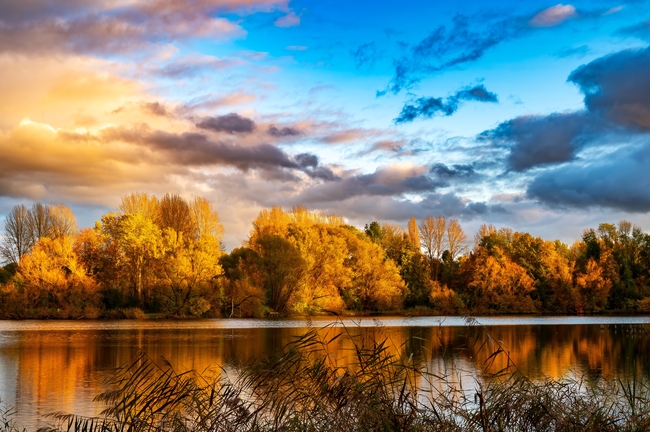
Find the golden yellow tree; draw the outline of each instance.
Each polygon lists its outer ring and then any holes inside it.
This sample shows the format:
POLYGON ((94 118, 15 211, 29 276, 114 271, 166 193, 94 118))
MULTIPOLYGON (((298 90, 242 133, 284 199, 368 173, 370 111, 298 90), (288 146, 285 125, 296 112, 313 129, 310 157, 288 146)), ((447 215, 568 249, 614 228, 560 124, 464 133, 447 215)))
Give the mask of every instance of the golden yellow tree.
POLYGON ((149 194, 141 192, 136 192, 125 196, 122 198, 119 210, 122 215, 133 214, 139 214, 145 218, 155 221, 158 220, 159 214, 159 207, 158 199, 154 196, 150 196, 149 194))
POLYGON ((508 313, 515 312, 536 312, 537 306, 530 297, 530 293, 535 289, 535 282, 522 267, 513 262, 501 252, 495 255, 489 254, 485 248, 480 247, 474 254, 471 275, 468 285, 469 292, 473 295, 475 309, 480 310, 508 313))
POLYGON ((62 317, 98 317, 98 294, 94 280, 88 276, 85 268, 79 261, 74 251, 74 239, 71 235, 54 239, 43 237, 34 246, 30 254, 24 256, 19 268, 19 277, 24 288, 28 306, 46 311, 54 309, 56 315, 62 317))
POLYGON ((133 295, 140 300, 144 300, 143 295, 147 278, 151 270, 151 264, 163 254, 161 229, 151 220, 146 218, 140 214, 128 214, 118 218, 119 228, 119 234, 117 241, 124 263, 128 269, 133 289, 133 295))

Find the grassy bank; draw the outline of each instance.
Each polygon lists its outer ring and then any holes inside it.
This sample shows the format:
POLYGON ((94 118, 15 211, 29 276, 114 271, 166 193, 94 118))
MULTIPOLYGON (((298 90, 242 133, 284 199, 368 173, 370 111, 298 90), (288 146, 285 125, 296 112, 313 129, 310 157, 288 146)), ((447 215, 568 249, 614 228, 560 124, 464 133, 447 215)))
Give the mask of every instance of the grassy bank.
MULTIPOLYGON (((628 382, 599 379, 530 380, 518 371, 499 342, 491 338, 482 327, 476 326, 473 336, 468 336, 467 344, 481 344, 477 349, 489 351, 480 373, 471 377, 473 385, 463 388, 459 379, 459 369, 451 361, 442 372, 433 373, 429 358, 416 359, 405 349, 394 349, 385 337, 353 336, 346 329, 334 328, 326 336, 314 329, 287 345, 275 355, 238 366, 237 373, 227 378, 222 370, 178 372, 167 362, 153 359, 141 352, 133 363, 117 370, 110 380, 110 390, 96 397, 108 407, 100 418, 86 418, 60 413, 51 418, 57 431, 414 431, 637 431, 650 430, 650 383, 644 379, 633 379, 628 382), (353 347, 345 360, 328 354, 342 339, 348 339, 353 347), (505 365, 496 370, 496 364, 505 365)), ((10 415, 0 427, 3 432, 16 430, 10 415)))

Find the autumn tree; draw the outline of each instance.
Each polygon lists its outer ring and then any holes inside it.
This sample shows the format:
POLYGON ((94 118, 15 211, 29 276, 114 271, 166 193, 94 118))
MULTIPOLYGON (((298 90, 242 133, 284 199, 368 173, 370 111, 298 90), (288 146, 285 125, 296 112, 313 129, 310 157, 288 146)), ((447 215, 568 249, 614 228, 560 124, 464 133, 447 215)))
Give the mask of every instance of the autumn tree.
POLYGON ((300 288, 305 271, 305 262, 297 248, 287 240, 278 236, 266 235, 257 239, 255 246, 259 255, 259 268, 263 276, 263 284, 267 297, 268 304, 275 312, 284 313, 288 311, 292 298, 300 288))
POLYGON ((480 247, 473 254, 467 265, 471 269, 467 287, 468 293, 471 299, 470 306, 479 311, 508 313, 517 312, 537 312, 537 306, 530 296, 531 292, 535 289, 535 282, 522 267, 512 261, 502 253, 497 254, 488 252, 485 248, 480 247))
POLYGON ((155 221, 159 219, 159 209, 158 200, 155 196, 151 196, 146 193, 139 192, 135 193, 132 193, 123 197, 119 208, 120 213, 124 215, 129 214, 138 214, 147 219, 155 221))
POLYGON ((54 204, 49 206, 49 210, 51 217, 51 234, 53 239, 68 237, 73 237, 78 232, 78 227, 76 217, 70 208, 64 204, 54 204))
POLYGON ((77 258, 73 248, 74 238, 69 236, 52 239, 44 237, 37 241, 30 254, 25 255, 20 265, 18 274, 24 290, 27 308, 40 310, 40 314, 53 314, 58 317, 66 318, 71 317, 83 317, 96 318, 99 313, 99 298, 95 282, 92 278, 87 275, 87 271, 77 258))
POLYGON ((210 237, 214 238, 217 242, 221 242, 224 232, 223 226, 220 221, 219 216, 209 201, 201 197, 196 197, 189 204, 193 229, 195 230, 193 234, 195 239, 210 237))
POLYGON ((580 295, 579 304, 579 308, 580 312, 587 312, 591 313, 603 311, 607 303, 612 285, 612 281, 604 277, 602 269, 592 257, 588 262, 584 273, 579 273, 576 278, 576 286, 580 295))
POLYGON ((187 240, 194 238, 196 233, 195 220, 192 216, 192 212, 188 203, 179 194, 166 194, 160 201, 158 207, 159 208, 157 221, 155 221, 159 228, 163 230, 170 228, 179 236, 187 240))
POLYGON ((457 219, 451 219, 447 225, 446 232, 446 242, 450 257, 452 261, 454 260, 467 249, 464 244, 467 238, 462 228, 459 223, 457 219))
POLYGON ((222 255, 219 262, 224 272, 224 277, 219 279, 221 285, 223 290, 223 295, 225 302, 224 307, 229 317, 233 317, 237 309, 241 317, 243 310, 244 316, 260 316, 265 298, 265 294, 263 290, 263 278, 259 271, 258 265, 260 261, 258 253, 247 247, 235 248, 230 254, 222 255))
POLYGON ((159 283, 162 287, 161 295, 166 299, 166 310, 178 316, 200 316, 206 312, 213 306, 209 300, 211 283, 214 277, 222 273, 219 259, 222 254, 219 241, 215 236, 205 235, 195 241, 185 242, 182 235, 178 235, 170 227, 163 232, 161 247, 162 251, 159 261, 159 283))

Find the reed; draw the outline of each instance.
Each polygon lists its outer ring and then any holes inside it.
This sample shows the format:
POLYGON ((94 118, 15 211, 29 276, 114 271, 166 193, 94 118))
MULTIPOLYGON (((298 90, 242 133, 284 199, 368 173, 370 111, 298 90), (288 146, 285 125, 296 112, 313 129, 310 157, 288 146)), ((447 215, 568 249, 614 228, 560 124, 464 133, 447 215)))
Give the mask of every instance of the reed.
POLYGON ((133 363, 117 370, 109 384, 113 389, 95 398, 108 406, 99 418, 88 418, 62 413, 52 415, 58 431, 300 431, 650 431, 650 386, 647 379, 634 378, 627 382, 600 379, 592 382, 582 378, 555 380, 531 380, 519 372, 508 356, 507 350, 479 327, 482 337, 470 337, 467 341, 491 352, 484 364, 484 373, 474 377, 474 387, 465 389, 447 373, 434 373, 428 369, 427 361, 415 361, 412 355, 402 355, 403 350, 390 349, 390 338, 353 335, 345 329, 332 328, 326 333, 313 328, 272 356, 254 361, 238 368, 234 378, 227 378, 225 371, 177 371, 166 361, 156 361, 141 352, 133 363), (352 341, 351 360, 344 365, 330 353, 330 347, 339 337, 352 341), (506 366, 494 371, 495 360, 502 356, 507 359, 506 366))

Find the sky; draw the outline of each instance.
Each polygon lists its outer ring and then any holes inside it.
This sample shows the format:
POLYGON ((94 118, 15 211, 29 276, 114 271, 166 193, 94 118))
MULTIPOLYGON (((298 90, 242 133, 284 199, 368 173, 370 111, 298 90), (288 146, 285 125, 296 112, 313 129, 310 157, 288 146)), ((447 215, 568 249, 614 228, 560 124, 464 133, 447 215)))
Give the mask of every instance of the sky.
POLYGON ((338 214, 357 227, 375 220, 405 225, 410 217, 443 216, 459 219, 470 239, 481 224, 488 223, 570 243, 579 238, 585 228, 626 219, 650 231, 650 3, 643 1, 593 0, 561 4, 539 1, 436 1, 116 0, 0 0, 0 217, 16 205, 37 202, 66 203, 75 211, 81 226, 91 226, 104 213, 115 210, 123 196, 132 192, 208 197, 224 224, 226 249, 231 250, 246 240, 253 220, 262 208, 304 206, 313 211, 338 214))

